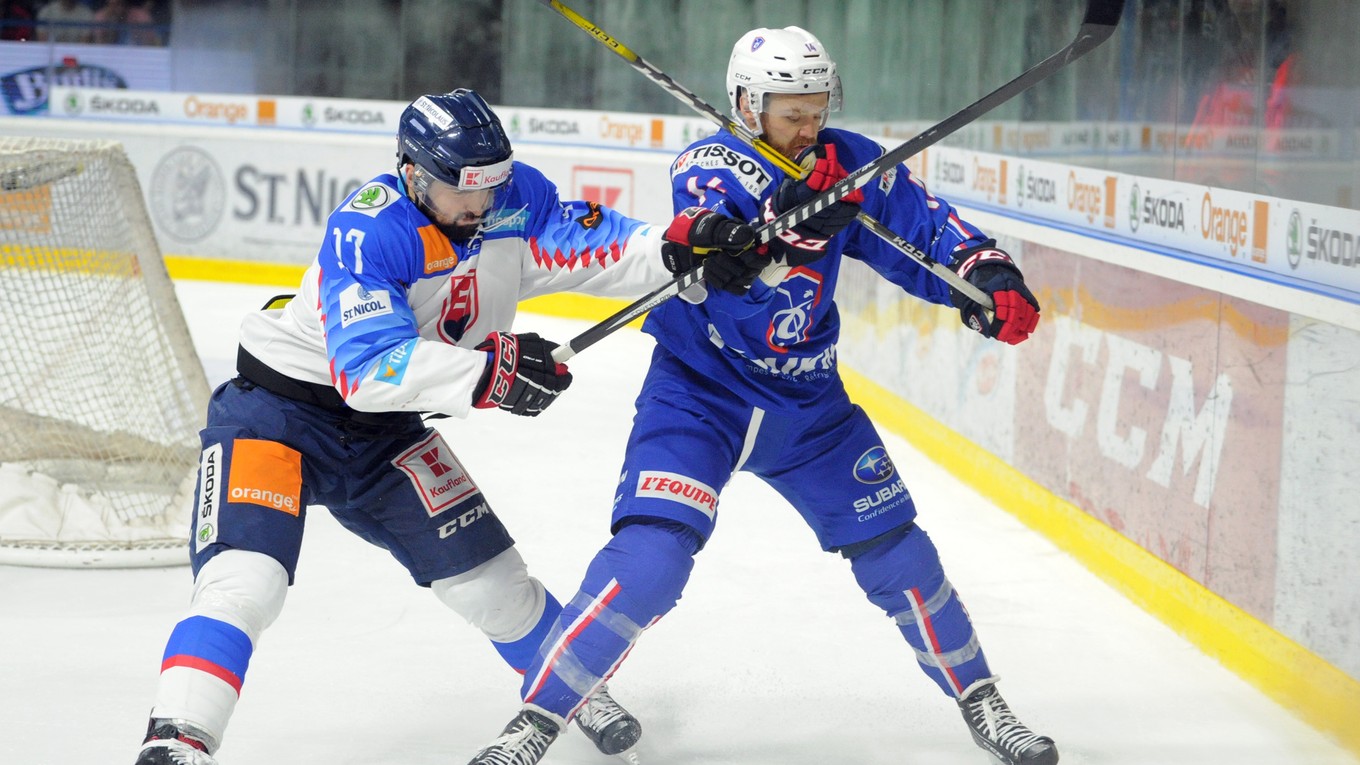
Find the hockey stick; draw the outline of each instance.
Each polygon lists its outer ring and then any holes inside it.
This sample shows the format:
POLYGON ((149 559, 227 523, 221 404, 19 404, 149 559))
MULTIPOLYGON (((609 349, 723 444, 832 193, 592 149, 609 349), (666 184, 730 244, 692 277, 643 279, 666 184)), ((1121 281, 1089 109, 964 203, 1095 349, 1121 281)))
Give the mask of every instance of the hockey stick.
MULTIPOLYGON (((1124 0, 1088 0, 1082 23, 1072 42, 1000 87, 875 160, 854 171, 801 206, 781 214, 759 230, 758 241, 764 243, 862 187, 903 161, 944 138, 1065 67, 1102 43, 1111 36, 1123 12, 1124 0)), ((553 358, 561 363, 701 280, 703 268, 702 264, 680 276, 580 334, 554 351, 553 358)), ((603 33, 591 25, 589 31, 598 38, 603 33)), ((612 48, 621 47, 610 38, 605 44, 612 48)))
MULTIPOLYGON (((607 48, 628 62, 632 67, 697 112, 742 140, 790 177, 803 178, 806 171, 752 132, 747 126, 728 117, 588 20, 558 0, 540 0, 575 25, 593 36, 607 48)), ((865 228, 945 281, 950 287, 963 293, 989 311, 995 307, 990 297, 868 214, 861 210, 856 218, 865 228)))

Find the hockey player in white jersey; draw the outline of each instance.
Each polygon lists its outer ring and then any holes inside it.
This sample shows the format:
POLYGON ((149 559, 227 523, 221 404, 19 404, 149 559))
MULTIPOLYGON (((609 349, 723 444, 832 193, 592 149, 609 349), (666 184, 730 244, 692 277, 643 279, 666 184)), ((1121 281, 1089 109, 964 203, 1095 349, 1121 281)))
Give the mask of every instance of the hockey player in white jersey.
MULTIPOLYGON (((924 672, 960 709, 975 742, 1008 765, 1052 765, 1059 760, 1055 742, 1022 724, 1001 696, 970 619, 917 515, 914 502, 872 422, 846 395, 835 360, 840 321, 833 297, 844 257, 858 259, 908 295, 957 308, 964 323, 987 337, 1017 345, 1036 328, 1040 307, 1011 258, 900 165, 881 178, 739 258, 714 259, 704 269, 709 296, 701 302, 670 301, 652 311, 643 327, 658 343, 640 394, 614 501, 610 541, 592 561, 581 585, 534 661, 522 685, 523 708, 499 736, 473 758, 472 765, 531 765, 617 668, 647 628, 676 606, 699 552, 716 528, 721 490, 738 469, 756 475, 781 494, 812 529, 823 549, 841 555, 870 602, 889 617, 924 672), (988 312, 855 222, 860 207, 991 297, 996 310, 988 312)), ((855 169, 881 157, 881 146, 864 136, 824 126, 842 98, 835 64, 816 37, 797 27, 752 30, 737 41, 730 56, 727 86, 735 116, 777 151, 811 171, 804 180, 790 177, 728 129, 693 143, 672 165, 673 202, 680 214, 764 222, 803 204, 855 169)))
MULTIPOLYGON (((241 328, 237 376, 214 391, 204 429, 191 552, 195 579, 191 605, 168 639, 151 718, 136 765, 210 765, 222 741, 260 634, 278 617, 296 568, 308 506, 323 505, 350 531, 386 550, 441 601, 482 631, 513 670, 524 672, 562 606, 528 571, 490 503, 438 433, 423 423, 422 412, 463 417, 473 408, 499 408, 524 417, 540 414, 570 385, 571 374, 551 358, 554 342, 510 331, 519 300, 569 290, 604 296, 638 296, 670 280, 677 262, 700 258, 689 246, 737 250, 754 239, 753 228, 735 223, 698 229, 680 215, 667 232, 593 203, 561 201, 554 186, 536 169, 515 161, 497 116, 475 92, 461 90, 416 99, 400 116, 396 174, 381 174, 346 198, 327 220, 327 235, 296 296, 283 305, 246 316, 241 328), (666 242, 664 233, 688 244, 666 242)), ((592 695, 578 725, 604 754, 616 754, 637 742, 641 726, 602 689, 592 695)))

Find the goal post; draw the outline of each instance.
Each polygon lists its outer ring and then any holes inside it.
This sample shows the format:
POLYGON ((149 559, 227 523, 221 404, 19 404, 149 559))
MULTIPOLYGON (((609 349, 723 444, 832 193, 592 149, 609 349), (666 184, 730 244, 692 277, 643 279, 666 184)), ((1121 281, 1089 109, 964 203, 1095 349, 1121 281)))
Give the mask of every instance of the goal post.
POLYGON ((210 392, 154 235, 134 169, 118 142, 0 136, 0 564, 70 567, 166 566, 186 563, 192 499, 199 451, 198 436, 210 392))

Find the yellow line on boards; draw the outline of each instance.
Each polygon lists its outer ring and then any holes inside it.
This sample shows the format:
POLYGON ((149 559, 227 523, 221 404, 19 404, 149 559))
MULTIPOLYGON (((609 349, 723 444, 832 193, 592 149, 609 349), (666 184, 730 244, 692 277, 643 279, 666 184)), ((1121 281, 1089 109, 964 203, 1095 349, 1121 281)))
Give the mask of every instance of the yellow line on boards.
POLYGON ((1360 684, 1341 670, 1187 576, 1074 505, 1058 497, 1021 472, 862 375, 842 367, 848 394, 877 422, 905 439, 962 481, 1078 560, 1081 564, 1213 658, 1314 727, 1334 738, 1341 746, 1360 756, 1360 684))

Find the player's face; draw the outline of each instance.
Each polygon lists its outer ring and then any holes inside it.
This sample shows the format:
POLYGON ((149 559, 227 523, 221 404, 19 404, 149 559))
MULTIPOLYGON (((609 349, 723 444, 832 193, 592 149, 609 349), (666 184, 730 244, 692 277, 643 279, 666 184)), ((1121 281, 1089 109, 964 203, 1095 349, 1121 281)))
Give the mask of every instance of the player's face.
POLYGON ((417 179, 415 166, 407 165, 407 187, 414 189, 424 186, 424 191, 415 193, 424 213, 452 239, 463 240, 471 238, 476 232, 484 216, 492 205, 495 193, 493 189, 461 191, 433 178, 417 179))
POLYGON ((817 135, 826 122, 829 111, 829 94, 825 93, 810 94, 767 94, 764 99, 764 110, 760 116, 760 124, 764 131, 763 138, 774 148, 789 159, 795 159, 799 152, 815 143, 817 135))

